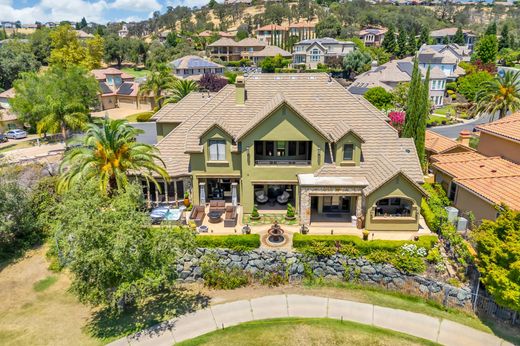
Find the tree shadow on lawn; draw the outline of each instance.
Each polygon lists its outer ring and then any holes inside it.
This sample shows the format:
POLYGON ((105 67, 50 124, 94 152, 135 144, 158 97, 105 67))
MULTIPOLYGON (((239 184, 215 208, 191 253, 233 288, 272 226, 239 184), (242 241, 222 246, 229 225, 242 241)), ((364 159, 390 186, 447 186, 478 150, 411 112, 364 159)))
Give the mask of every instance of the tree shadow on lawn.
POLYGON ((184 288, 178 288, 173 291, 162 295, 158 298, 152 299, 139 309, 133 309, 121 314, 116 314, 112 313, 107 309, 100 310, 95 313, 85 327, 89 334, 97 338, 107 340, 112 340, 134 333, 136 333, 132 338, 138 339, 139 337, 147 335, 159 334, 166 330, 173 329, 173 323, 169 321, 174 318, 208 306, 210 298, 200 293, 194 293, 184 288))

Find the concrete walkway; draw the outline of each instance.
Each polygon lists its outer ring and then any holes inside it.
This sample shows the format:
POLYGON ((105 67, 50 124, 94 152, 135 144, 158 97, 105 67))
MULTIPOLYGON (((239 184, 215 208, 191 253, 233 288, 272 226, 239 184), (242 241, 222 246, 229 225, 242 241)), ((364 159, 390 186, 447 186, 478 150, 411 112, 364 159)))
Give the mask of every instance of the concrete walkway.
POLYGON ((445 345, 458 345, 486 346, 513 345, 495 336, 458 323, 417 313, 350 301, 313 296, 295 295, 274 295, 247 300, 243 300, 222 304, 218 304, 161 324, 135 335, 120 339, 110 344, 111 346, 138 345, 170 346, 175 343, 190 339, 213 331, 250 321, 274 318, 298 317, 302 318, 326 318, 347 320, 400 332, 419 337, 445 345))

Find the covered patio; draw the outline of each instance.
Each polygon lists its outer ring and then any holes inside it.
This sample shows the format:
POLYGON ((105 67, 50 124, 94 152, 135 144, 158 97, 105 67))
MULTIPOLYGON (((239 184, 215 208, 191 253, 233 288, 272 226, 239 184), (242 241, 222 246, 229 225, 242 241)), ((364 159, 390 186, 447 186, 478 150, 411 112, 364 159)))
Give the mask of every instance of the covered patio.
POLYGON ((296 185, 274 184, 254 184, 254 203, 260 213, 284 213, 287 209, 288 204, 295 206, 296 201, 295 197, 296 193, 296 185))

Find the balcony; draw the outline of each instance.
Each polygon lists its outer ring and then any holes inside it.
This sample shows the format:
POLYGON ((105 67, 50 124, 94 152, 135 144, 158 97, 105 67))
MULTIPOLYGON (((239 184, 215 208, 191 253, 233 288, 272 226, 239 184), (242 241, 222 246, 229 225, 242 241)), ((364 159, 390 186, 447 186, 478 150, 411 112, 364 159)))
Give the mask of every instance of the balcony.
POLYGON ((254 163, 258 166, 307 166, 311 165, 311 159, 312 143, 309 141, 255 141, 254 150, 254 163))
POLYGON ((311 165, 311 160, 301 160, 281 159, 275 159, 271 160, 255 160, 255 165, 277 165, 281 166, 300 165, 311 165))

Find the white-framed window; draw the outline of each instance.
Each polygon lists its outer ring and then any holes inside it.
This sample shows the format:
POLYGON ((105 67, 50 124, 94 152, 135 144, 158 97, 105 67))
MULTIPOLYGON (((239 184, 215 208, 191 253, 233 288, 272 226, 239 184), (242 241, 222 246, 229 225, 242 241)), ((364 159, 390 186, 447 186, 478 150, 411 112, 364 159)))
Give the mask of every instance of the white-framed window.
POLYGON ((210 161, 225 161, 226 159, 226 144, 225 140, 209 140, 208 144, 209 150, 209 157, 210 161))
POLYGON ((316 62, 320 61, 321 53, 319 49, 315 48, 311 50, 311 60, 312 62, 316 62))
POLYGON ((353 160, 354 146, 353 144, 345 144, 343 149, 343 160, 346 161, 351 161, 353 160))

